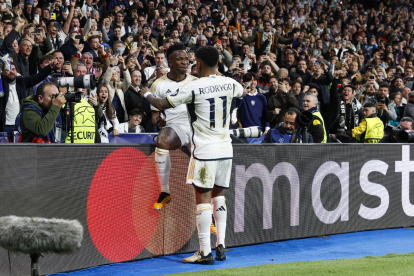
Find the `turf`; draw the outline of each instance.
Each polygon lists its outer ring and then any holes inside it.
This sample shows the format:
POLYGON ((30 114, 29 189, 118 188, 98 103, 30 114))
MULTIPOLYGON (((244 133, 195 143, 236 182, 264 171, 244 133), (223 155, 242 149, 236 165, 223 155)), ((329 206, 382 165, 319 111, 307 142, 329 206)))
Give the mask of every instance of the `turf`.
POLYGON ((414 271, 414 253, 402 254, 394 254, 394 253, 378 257, 368 256, 363 258, 353 259, 343 259, 323 261, 303 262, 297 262, 274 264, 262 265, 243 267, 192 272, 185 273, 169 274, 174 276, 183 275, 205 276, 216 275, 285 275, 300 276, 305 275, 309 276, 313 275, 317 276, 330 275, 376 275, 413 275, 414 271))

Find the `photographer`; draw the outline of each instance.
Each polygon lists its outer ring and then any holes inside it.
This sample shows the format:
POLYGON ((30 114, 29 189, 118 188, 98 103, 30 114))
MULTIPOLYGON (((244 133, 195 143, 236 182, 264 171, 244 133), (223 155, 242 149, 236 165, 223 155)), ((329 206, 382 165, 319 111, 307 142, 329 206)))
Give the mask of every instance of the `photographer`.
POLYGON ((32 95, 23 100, 23 105, 21 118, 20 122, 21 126, 21 142, 32 143, 51 143, 60 142, 60 131, 57 129, 63 125, 60 116, 60 108, 65 104, 66 100, 63 94, 59 92, 55 84, 48 82, 44 82, 36 89, 36 95, 32 95))
POLYGON ((384 135, 384 137, 377 143, 398 143, 397 139, 400 132, 403 131, 413 131, 414 129, 414 121, 412 118, 408 117, 403 117, 400 121, 398 126, 393 127, 390 132, 384 135))
MULTIPOLYGON (((300 126, 299 118, 300 112, 297 108, 294 107, 287 109, 285 113, 283 118, 283 122, 277 124, 275 128, 269 130, 266 135, 262 143, 302 143, 302 135, 301 133, 302 129, 300 126)), ((312 135, 308 132, 308 139, 307 143, 314 143, 312 135)))

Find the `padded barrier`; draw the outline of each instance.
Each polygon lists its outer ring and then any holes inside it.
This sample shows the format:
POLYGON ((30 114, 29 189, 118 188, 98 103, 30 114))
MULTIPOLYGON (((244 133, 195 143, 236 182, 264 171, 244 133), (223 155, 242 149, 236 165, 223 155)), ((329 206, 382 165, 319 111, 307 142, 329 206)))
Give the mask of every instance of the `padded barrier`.
MULTIPOLYGON (((171 151, 171 186, 172 200, 161 213, 153 209, 152 204, 157 198, 160 191, 154 163, 154 145, 47 145, 7 144, 0 146, 0 216, 14 215, 19 216, 71 219, 78 219, 85 228, 85 237, 80 250, 70 255, 47 254, 38 261, 44 274, 80 269, 98 265, 146 258, 158 255, 191 252, 198 250, 198 242, 195 221, 195 198, 192 186, 184 184, 189 158, 188 153, 181 150, 171 151)), ((414 171, 413 150, 409 145, 394 144, 370 145, 283 145, 235 145, 230 189, 226 193, 228 212, 226 243, 228 247, 281 240, 367 230, 400 227, 414 225, 414 215, 410 171, 414 171)), ((25 275, 30 269, 29 256, 11 254, 12 275, 25 275)), ((7 251, 0 248, 0 271, 9 271, 7 251)), ((215 237, 210 241, 215 245, 215 237)))

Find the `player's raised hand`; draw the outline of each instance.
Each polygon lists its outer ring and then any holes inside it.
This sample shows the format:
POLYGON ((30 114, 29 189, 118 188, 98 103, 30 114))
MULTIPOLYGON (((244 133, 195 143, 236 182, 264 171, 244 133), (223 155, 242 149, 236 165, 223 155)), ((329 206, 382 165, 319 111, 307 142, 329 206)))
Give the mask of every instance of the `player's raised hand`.
POLYGON ((156 120, 155 124, 159 127, 161 128, 165 127, 166 123, 166 121, 160 116, 159 115, 156 119, 156 120))

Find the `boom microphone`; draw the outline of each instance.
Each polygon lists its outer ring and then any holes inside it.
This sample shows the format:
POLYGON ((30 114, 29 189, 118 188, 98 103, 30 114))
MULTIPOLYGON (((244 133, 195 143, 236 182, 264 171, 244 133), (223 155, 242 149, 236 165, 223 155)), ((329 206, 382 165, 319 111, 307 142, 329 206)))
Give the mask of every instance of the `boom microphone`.
POLYGON ((83 226, 76 220, 52 219, 10 216, 0 217, 0 246, 12 252, 24 253, 32 255, 49 252, 54 253, 72 253, 80 248, 83 237, 83 226))

